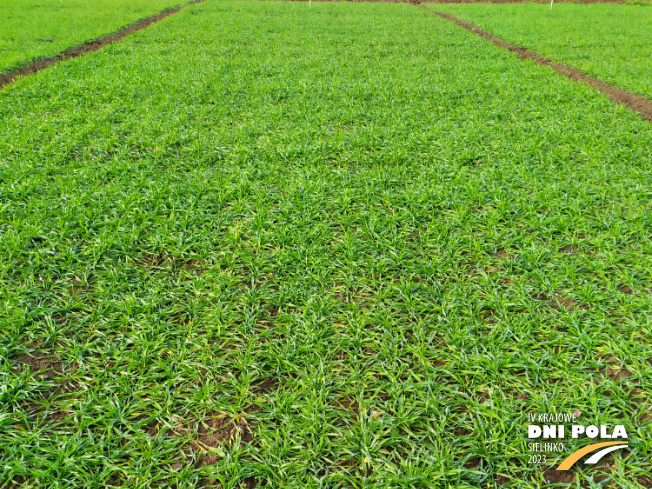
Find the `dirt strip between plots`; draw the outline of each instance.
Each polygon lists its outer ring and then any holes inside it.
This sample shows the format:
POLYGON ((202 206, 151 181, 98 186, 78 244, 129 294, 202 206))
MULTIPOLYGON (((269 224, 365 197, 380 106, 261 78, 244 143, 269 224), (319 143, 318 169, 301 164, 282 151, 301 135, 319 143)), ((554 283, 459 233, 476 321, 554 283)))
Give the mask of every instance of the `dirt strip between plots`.
POLYGON ((521 47, 513 45, 471 24, 449 14, 437 11, 421 4, 419 6, 447 20, 451 21, 498 46, 518 54, 522 59, 530 59, 542 65, 550 67, 559 73, 575 81, 582 82, 601 91, 614 102, 624 105, 636 112, 647 121, 652 122, 652 102, 638 95, 625 91, 589 76, 576 69, 557 63, 545 57, 521 47))
MULTIPOLYGON (((417 5, 424 4, 474 4, 478 3, 489 4, 501 4, 505 3, 514 4, 531 3, 550 4, 550 0, 311 0, 321 2, 341 2, 345 1, 352 2, 398 3, 409 3, 417 5)), ((611 4, 622 5, 632 0, 554 0, 555 3, 597 4, 611 4)), ((282 1, 306 2, 309 0, 277 0, 282 1)), ((643 0, 649 3, 651 0, 643 0)))
MULTIPOLYGON (((415 0, 413 3, 417 3, 421 4, 426 3, 439 4, 437 3, 446 4, 464 4, 487 3, 497 4, 508 3, 512 4, 529 3, 534 3, 549 4, 550 0, 421 0, 420 2, 415 0)), ((554 0, 554 3, 566 3, 589 4, 624 4, 631 0, 554 0)))
MULTIPOLYGON (((625 91, 589 76, 576 69, 560 64, 527 49, 513 45, 472 24, 466 22, 449 14, 437 11, 423 4, 418 0, 411 0, 411 2, 486 39, 498 46, 518 54, 523 58, 527 58, 549 67, 575 81, 582 82, 601 91, 614 102, 624 105, 636 112, 648 121, 652 123, 652 102, 638 95, 625 91)), ((153 16, 144 19, 117 32, 66 50, 55 56, 32 62, 28 65, 11 72, 0 75, 0 90, 15 81, 17 77, 34 74, 50 66, 65 60, 81 56, 98 50, 103 46, 120 41, 132 33, 144 29, 190 5, 201 3, 206 0, 193 0, 185 4, 167 10, 153 16)), ((440 3, 464 3, 468 1, 477 1, 491 3, 518 3, 523 0, 441 0, 440 3)), ((573 0, 582 3, 619 3, 620 0, 573 0)), ((401 2, 406 0, 380 0, 401 2)))
POLYGON ((120 41, 129 35, 135 32, 146 28, 175 13, 188 6, 204 2, 206 0, 193 0, 182 5, 166 10, 155 15, 141 20, 134 24, 128 26, 119 31, 97 39, 87 42, 82 45, 67 49, 55 56, 33 61, 28 65, 8 73, 0 74, 0 90, 12 83, 19 77, 34 74, 50 66, 69 59, 79 57, 97 51, 104 46, 110 44, 120 41))

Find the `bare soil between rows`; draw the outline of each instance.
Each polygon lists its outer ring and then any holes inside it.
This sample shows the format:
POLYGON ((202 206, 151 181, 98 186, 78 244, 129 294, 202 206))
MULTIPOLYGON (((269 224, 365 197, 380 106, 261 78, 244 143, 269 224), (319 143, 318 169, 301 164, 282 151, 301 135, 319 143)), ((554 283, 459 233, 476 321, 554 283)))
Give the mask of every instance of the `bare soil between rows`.
POLYGON ((27 65, 7 73, 0 73, 0 90, 12 83, 20 76, 35 74, 48 67, 68 59, 79 57, 89 53, 97 51, 104 46, 123 40, 125 37, 135 32, 146 28, 175 13, 188 6, 202 2, 206 0, 193 0, 185 4, 166 10, 155 15, 141 20, 124 28, 119 31, 108 35, 65 50, 59 54, 51 57, 32 61, 27 65))
POLYGON ((652 101, 633 93, 628 92, 589 76, 574 68, 557 63, 550 59, 521 47, 514 45, 487 32, 472 24, 446 13, 436 11, 426 6, 422 7, 445 19, 455 23, 467 30, 499 46, 517 54, 524 59, 530 59, 542 65, 550 67, 559 73, 575 81, 584 83, 599 90, 616 103, 624 105, 637 113, 645 120, 652 122, 652 101))

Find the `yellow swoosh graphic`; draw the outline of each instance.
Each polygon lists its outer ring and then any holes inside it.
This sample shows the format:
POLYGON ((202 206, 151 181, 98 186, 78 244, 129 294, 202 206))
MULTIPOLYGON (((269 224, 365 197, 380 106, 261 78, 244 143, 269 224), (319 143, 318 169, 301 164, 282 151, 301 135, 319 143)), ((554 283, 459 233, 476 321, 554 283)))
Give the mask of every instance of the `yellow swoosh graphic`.
POLYGON ((589 445, 573 453, 569 456, 558 466, 556 470, 566 470, 570 469, 575 462, 588 453, 600 448, 615 445, 627 445, 628 442, 616 441, 614 442, 606 442, 589 445))

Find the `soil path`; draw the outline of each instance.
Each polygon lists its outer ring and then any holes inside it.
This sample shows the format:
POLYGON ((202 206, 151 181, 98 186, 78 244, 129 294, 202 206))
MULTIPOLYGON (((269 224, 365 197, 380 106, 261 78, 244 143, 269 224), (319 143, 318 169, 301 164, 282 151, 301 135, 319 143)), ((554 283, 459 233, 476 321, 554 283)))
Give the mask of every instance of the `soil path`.
POLYGON ((120 41, 129 35, 137 31, 144 29, 165 18, 176 13, 185 7, 205 1, 206 0, 194 0, 185 4, 166 10, 155 15, 141 20, 134 24, 128 26, 119 31, 97 39, 87 42, 80 46, 69 48, 57 55, 42 59, 32 61, 26 66, 7 73, 0 73, 0 90, 12 83, 19 77, 36 73, 52 65, 68 59, 79 57, 98 50, 103 46, 120 41))
POLYGON ((521 58, 530 59, 542 65, 550 67, 559 73, 575 81, 584 83, 599 90, 614 102, 624 105, 636 112, 647 121, 652 122, 652 101, 638 95, 623 90, 591 77, 572 67, 556 63, 552 60, 524 48, 513 45, 475 26, 449 14, 436 11, 422 4, 419 6, 434 13, 447 20, 451 21, 498 46, 518 54, 521 58))
MULTIPOLYGON (((639 114, 648 121, 652 123, 652 102, 636 94, 625 91, 589 76, 576 69, 560 64, 527 49, 513 45, 473 25, 446 13, 436 11, 423 4, 418 4, 419 0, 413 0, 417 5, 478 35, 501 47, 516 53, 523 58, 531 59, 543 65, 548 66, 571 79, 584 83, 601 91, 614 102, 625 105, 639 114)), ((187 6, 202 2, 206 0, 193 0, 185 4, 169 9, 151 17, 146 18, 119 31, 86 43, 80 46, 70 48, 53 57, 33 61, 28 65, 11 72, 0 75, 0 90, 15 81, 17 77, 34 74, 56 63, 97 51, 103 46, 120 41, 130 34, 143 29, 167 17, 176 13, 187 6)), ((600 2, 605 0, 583 0, 588 3, 600 2)), ((451 2, 463 2, 468 0, 447 0, 451 2)), ((492 0, 496 2, 513 0, 492 0)))
MULTIPOLYGON (((550 4, 550 0, 312 0, 322 2, 339 2, 343 1, 360 2, 396 3, 409 3, 417 5, 424 4, 466 4, 485 3, 495 4, 508 3, 512 4, 531 3, 550 4)), ((555 3, 599 4, 625 4, 632 0, 554 0, 555 3)), ((278 0, 281 1, 287 1, 306 2, 309 0, 278 0)), ((642 0, 649 2, 652 0, 642 0)))
MULTIPOLYGON (((487 3, 532 3, 532 2, 536 3, 549 4, 550 0, 422 0, 416 3, 431 3, 435 4, 439 3, 446 4, 464 4, 487 3)), ((568 3, 591 4, 624 4, 631 0, 554 0, 555 3, 568 3)))

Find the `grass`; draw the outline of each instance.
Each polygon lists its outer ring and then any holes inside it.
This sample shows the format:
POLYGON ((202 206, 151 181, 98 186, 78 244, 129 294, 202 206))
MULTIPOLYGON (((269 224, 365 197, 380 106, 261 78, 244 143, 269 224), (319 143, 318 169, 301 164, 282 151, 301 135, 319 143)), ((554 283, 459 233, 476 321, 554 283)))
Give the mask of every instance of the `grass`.
POLYGON ((651 125, 594 91, 496 47, 430 13, 406 4, 209 2, 190 7, 121 43, 22 79, 0 93, 0 480, 28 487, 173 487, 384 488, 541 487, 554 456, 542 467, 527 464, 526 412, 581 412, 586 423, 625 423, 631 447, 601 471, 580 465, 570 477, 587 487, 637 488, 650 482, 651 301, 652 273, 650 170, 651 125))
POLYGON ((436 10, 447 12, 479 26, 495 35, 519 46, 525 47, 545 56, 578 69, 601 80, 652 100, 652 28, 652 2, 631 2, 625 5, 601 4, 586 5, 567 3, 555 3, 551 11, 548 5, 531 3, 515 4, 479 4, 437 5, 436 10))
POLYGON ((7 0, 0 3, 0 74, 25 65, 31 60, 53 56, 66 49, 114 32, 141 19, 183 3, 179 0, 7 0))

